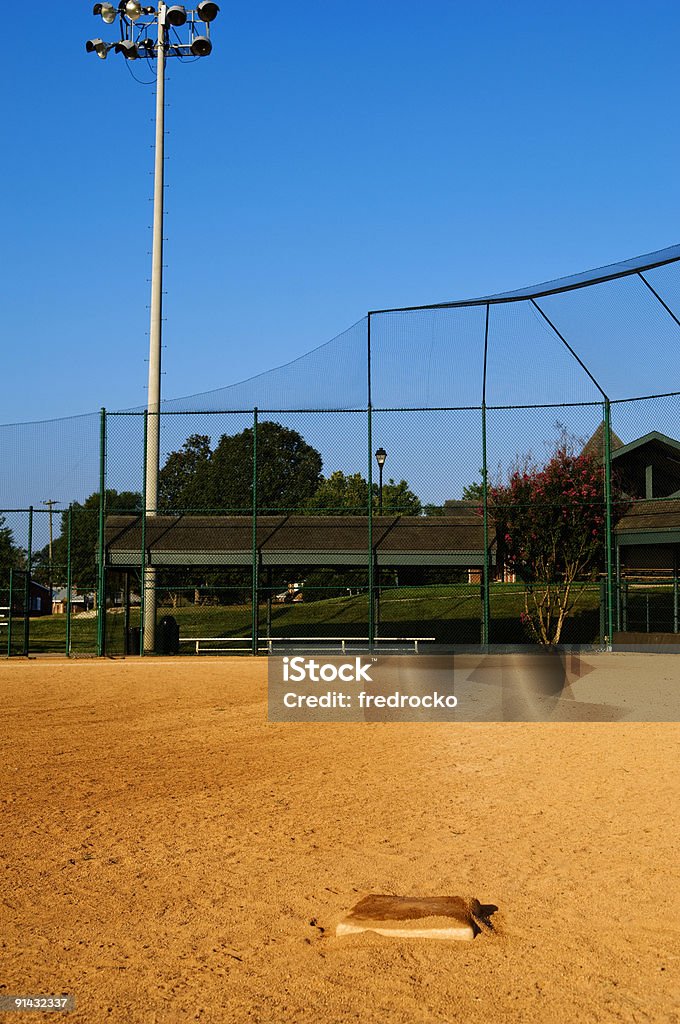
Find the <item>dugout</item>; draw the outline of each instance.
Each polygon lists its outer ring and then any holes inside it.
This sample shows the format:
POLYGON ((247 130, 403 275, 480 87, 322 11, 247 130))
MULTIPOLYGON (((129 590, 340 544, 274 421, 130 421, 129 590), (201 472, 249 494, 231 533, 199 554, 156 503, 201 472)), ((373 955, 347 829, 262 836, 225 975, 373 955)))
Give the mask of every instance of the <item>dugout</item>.
MULTIPOLYGON (((334 581, 322 595, 332 597, 374 593, 376 621, 381 621, 380 597, 397 578, 402 591, 404 581, 422 580, 425 587, 431 582, 463 588, 479 613, 466 617, 464 642, 479 643, 482 598, 481 587, 471 593, 467 581, 469 569, 482 575, 485 563, 492 574, 495 563, 495 538, 485 552, 483 522, 476 502, 462 502, 452 515, 425 517, 386 515, 373 517, 345 515, 204 516, 181 515, 135 516, 111 515, 105 522, 105 562, 107 574, 142 577, 145 568, 157 569, 160 579, 173 578, 191 592, 191 579, 199 570, 216 581, 228 581, 240 576, 244 605, 267 604, 267 621, 262 632, 268 636, 272 618, 272 599, 282 578, 295 579, 324 576, 334 581)), ((315 628, 322 635, 334 635, 339 626, 330 608, 326 619, 320 609, 315 628)), ((239 635, 258 634, 257 613, 250 621, 245 612, 239 635)), ((411 621, 404 635, 421 636, 426 623, 411 621)), ((355 631, 368 632, 368 622, 354 622, 355 631)), ((226 582, 225 586, 238 590, 237 584, 226 582)), ((384 615, 381 624, 388 627, 384 615)))
MULTIPOLYGON (((258 516, 255 522, 248 516, 210 516, 164 515, 144 518, 139 516, 108 516, 105 529, 106 566, 118 569, 138 569, 142 567, 217 566, 249 566, 256 560, 261 567, 273 566, 309 567, 328 566, 364 567, 369 559, 369 519, 364 516, 258 516)), ((483 525, 474 502, 452 516, 416 517, 393 515, 372 517, 371 555, 377 567, 431 566, 475 569, 494 564, 495 537, 485 557, 483 525)))

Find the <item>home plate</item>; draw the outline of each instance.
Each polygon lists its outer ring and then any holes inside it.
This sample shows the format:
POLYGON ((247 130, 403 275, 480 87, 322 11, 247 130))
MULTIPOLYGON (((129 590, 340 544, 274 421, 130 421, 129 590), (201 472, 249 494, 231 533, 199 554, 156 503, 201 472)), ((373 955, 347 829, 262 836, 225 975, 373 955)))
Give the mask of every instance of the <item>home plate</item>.
POLYGON ((483 924, 490 926, 485 916, 498 908, 483 907, 476 901, 469 901, 457 896, 409 897, 371 894, 361 899, 343 918, 336 927, 336 935, 341 936, 371 931, 384 936, 406 938, 428 938, 450 940, 472 940, 481 929, 478 925, 478 912, 485 911, 479 915, 483 924))

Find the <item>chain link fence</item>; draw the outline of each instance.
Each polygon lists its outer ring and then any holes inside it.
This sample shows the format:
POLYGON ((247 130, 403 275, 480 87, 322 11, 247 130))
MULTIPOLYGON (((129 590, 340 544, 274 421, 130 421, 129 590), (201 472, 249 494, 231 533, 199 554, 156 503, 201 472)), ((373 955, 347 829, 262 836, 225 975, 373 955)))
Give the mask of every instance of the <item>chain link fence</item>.
POLYGON ((657 383, 680 380, 680 275, 679 248, 536 289, 460 303, 373 312, 336 338, 300 359, 235 386, 165 403, 159 416, 135 410, 0 428, 6 468, 0 481, 0 650, 13 654, 260 653, 298 646, 393 649, 536 643, 610 646, 643 635, 677 637, 680 534, 680 442, 677 438, 680 391, 662 392, 657 383), (157 476, 148 470, 157 435, 160 456, 157 476))

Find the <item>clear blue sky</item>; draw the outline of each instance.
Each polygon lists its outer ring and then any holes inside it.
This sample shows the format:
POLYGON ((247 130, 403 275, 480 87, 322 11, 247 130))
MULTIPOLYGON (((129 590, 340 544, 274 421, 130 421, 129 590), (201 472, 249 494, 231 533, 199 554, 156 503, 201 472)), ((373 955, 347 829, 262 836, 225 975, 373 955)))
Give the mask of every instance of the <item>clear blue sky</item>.
MULTIPOLYGON (((299 355, 343 330, 371 308, 460 298, 522 286, 677 243, 680 146, 677 61, 680 11, 672 2, 464 3, 453 0, 333 0, 225 3, 214 27, 214 55, 187 67, 171 61, 168 88, 166 314, 163 391, 168 399, 229 384, 299 355)), ((153 89, 135 83, 120 56, 101 61, 83 49, 87 37, 114 34, 91 14, 91 0, 45 2, 31 18, 4 24, 10 40, 3 53, 4 157, 0 168, 3 234, 2 343, 0 423, 143 405, 146 397, 153 89)), ((151 79, 141 61, 132 67, 140 78, 151 79)))

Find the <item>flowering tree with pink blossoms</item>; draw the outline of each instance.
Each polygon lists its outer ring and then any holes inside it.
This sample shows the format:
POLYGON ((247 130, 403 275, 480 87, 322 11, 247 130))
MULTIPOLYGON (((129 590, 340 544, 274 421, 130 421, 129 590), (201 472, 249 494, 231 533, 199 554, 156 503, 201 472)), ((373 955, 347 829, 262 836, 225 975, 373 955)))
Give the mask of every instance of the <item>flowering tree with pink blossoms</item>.
MULTIPOLYGON (((605 559, 606 529, 604 466, 596 454, 585 452, 575 453, 573 442, 563 435, 546 465, 539 467, 528 457, 511 471, 507 484, 489 487, 489 509, 497 531, 499 559, 512 568, 526 585, 521 620, 531 639, 543 645, 559 644, 565 620, 575 607, 587 584, 602 571, 605 559)), ((612 487, 613 522, 623 514, 629 502, 613 482, 612 487)))

